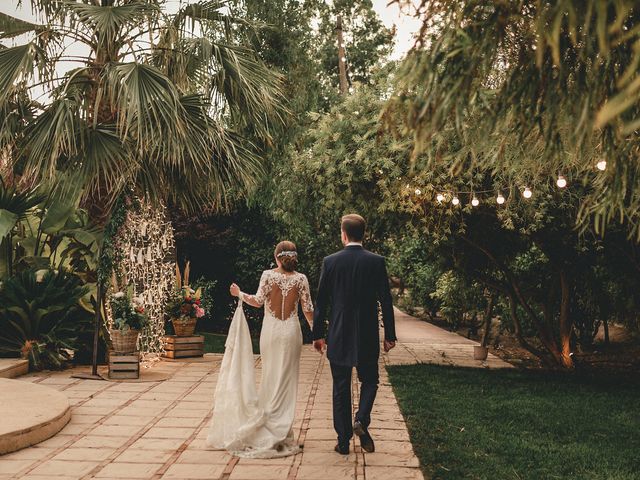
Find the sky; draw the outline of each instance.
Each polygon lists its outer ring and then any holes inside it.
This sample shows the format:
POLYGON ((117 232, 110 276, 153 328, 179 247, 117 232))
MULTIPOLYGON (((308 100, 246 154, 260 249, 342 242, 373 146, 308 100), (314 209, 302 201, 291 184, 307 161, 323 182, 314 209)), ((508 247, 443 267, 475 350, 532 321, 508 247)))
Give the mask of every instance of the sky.
MULTIPOLYGON (((387 5, 390 0, 372 0, 374 8, 386 26, 389 27, 395 25, 397 29, 397 36, 395 46, 392 55, 393 60, 401 59, 413 44, 413 35, 418 31, 420 24, 418 20, 405 13, 401 12, 397 4, 387 5)), ((29 21, 35 21, 33 14, 31 13, 30 0, 22 0, 23 5, 22 8, 17 8, 18 0, 0 0, 0 12, 6 13, 29 21)), ((176 10, 180 4, 180 0, 167 0, 167 10, 176 10)))

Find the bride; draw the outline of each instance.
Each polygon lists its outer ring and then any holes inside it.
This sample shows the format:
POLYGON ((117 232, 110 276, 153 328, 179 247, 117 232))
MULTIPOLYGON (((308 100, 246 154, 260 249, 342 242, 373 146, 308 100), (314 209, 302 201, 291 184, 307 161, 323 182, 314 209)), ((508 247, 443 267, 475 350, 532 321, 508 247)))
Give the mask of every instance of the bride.
POLYGON ((276 245, 275 256, 277 268, 263 272, 257 293, 253 295, 245 294, 235 283, 230 286, 231 295, 239 297, 238 306, 230 327, 215 394, 215 403, 207 443, 212 448, 225 449, 238 456, 253 458, 266 458, 281 457, 296 454, 299 450, 292 429, 294 420, 302 339, 298 310, 299 303, 308 322, 312 323, 313 309, 307 277, 295 270, 297 265, 297 253, 295 243, 284 241, 276 245), (243 302, 255 307, 265 306, 260 342, 262 373, 259 391, 255 391, 254 362, 250 335, 242 307, 243 302))

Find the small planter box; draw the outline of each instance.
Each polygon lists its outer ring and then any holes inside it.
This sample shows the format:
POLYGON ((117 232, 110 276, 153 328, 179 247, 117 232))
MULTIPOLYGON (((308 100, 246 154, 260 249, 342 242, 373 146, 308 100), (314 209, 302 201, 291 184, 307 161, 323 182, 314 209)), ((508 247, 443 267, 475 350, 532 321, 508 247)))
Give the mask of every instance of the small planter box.
POLYGON ((110 352, 109 357, 109 370, 108 375, 110 379, 138 379, 140 372, 140 357, 139 352, 124 355, 113 352, 110 352))
POLYGON ((204 336, 199 335, 191 336, 182 336, 170 335, 164 337, 164 344, 165 352, 164 357, 172 359, 194 357, 202 357, 204 354, 204 336))

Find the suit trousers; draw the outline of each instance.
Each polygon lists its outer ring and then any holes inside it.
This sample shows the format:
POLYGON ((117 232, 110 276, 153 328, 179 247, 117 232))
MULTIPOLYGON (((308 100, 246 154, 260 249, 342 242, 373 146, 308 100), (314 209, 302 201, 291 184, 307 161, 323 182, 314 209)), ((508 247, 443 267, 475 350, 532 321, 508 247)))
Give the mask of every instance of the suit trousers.
MULTIPOLYGON (((349 442, 353 435, 352 410, 352 398, 351 385, 353 366, 336 365, 331 361, 331 369, 333 380, 333 420, 339 443, 344 444, 349 442)), ((379 380, 378 362, 356 366, 358 378, 361 383, 359 405, 354 419, 360 422, 367 428, 371 422, 371 413, 377 392, 379 380)))

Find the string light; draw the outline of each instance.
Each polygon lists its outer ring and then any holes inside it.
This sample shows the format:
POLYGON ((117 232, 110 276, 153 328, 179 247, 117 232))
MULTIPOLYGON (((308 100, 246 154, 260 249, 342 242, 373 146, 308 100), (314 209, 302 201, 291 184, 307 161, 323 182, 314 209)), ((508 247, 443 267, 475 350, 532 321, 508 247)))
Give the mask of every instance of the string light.
POLYGON ((154 207, 140 199, 140 207, 137 211, 129 210, 123 226, 116 237, 116 246, 119 257, 119 270, 117 274, 128 287, 132 287, 134 296, 141 297, 149 320, 148 325, 141 331, 138 346, 145 362, 158 360, 164 351, 163 338, 165 334, 164 328, 166 299, 174 287, 175 251, 173 227, 167 217, 165 207, 154 207))
POLYGON ((504 204, 505 202, 505 197, 500 193, 499 192, 496 198, 496 202, 500 205, 504 204))
POLYGON ((607 166, 607 164, 606 160, 600 160, 596 165, 597 169, 601 171, 605 171, 607 166))
POLYGON ((444 195, 440 193, 438 193, 436 198, 438 202, 438 203, 442 203, 445 199, 444 195))
POLYGON ((474 207, 477 207, 479 204, 480 203, 477 197, 475 195, 471 201, 471 205, 474 207))
POLYGON ((459 205, 460 202, 457 196, 454 196, 452 199, 452 204, 455 206, 459 205))
POLYGON ((526 199, 528 199, 532 197, 532 192, 530 188, 529 187, 525 187, 522 193, 523 197, 526 199))
POLYGON ((566 178, 562 175, 559 175, 557 179, 556 183, 559 188, 564 188, 567 186, 567 182, 566 178))

